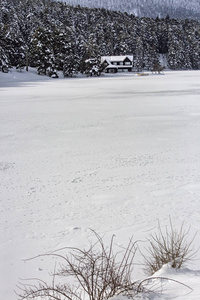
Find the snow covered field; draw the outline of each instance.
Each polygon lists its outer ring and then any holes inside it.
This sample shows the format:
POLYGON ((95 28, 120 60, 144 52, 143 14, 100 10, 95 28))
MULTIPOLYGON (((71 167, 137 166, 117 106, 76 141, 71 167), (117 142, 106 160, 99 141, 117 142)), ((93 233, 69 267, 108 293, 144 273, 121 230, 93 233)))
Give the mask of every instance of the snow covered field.
MULTIPOLYGON (((167 72, 163 75, 138 76, 134 74, 114 75, 105 75, 99 78, 53 79, 37 76, 32 69, 28 74, 14 71, 8 74, 0 74, 0 254, 0 300, 11 300, 18 299, 14 292, 19 278, 39 277, 43 279, 54 266, 49 259, 23 260, 39 254, 56 250, 64 246, 87 247, 92 234, 89 227, 109 239, 112 234, 116 235, 115 242, 120 245, 126 245, 131 237, 135 240, 144 240, 151 233, 155 231, 159 220, 162 226, 169 224, 170 215, 174 225, 179 227, 184 220, 186 226, 191 226, 191 235, 198 231, 195 242, 198 247, 200 239, 200 71, 185 71, 167 72)), ((159 272, 189 285, 195 290, 191 291, 174 283, 166 284, 163 294, 153 295, 150 299, 159 299, 198 300, 200 293, 200 261, 196 260, 193 264, 187 265, 188 269, 177 272, 164 268, 159 272)), ((140 268, 136 269, 136 278, 144 276, 140 268)), ((196 258, 200 259, 199 251, 196 258)))

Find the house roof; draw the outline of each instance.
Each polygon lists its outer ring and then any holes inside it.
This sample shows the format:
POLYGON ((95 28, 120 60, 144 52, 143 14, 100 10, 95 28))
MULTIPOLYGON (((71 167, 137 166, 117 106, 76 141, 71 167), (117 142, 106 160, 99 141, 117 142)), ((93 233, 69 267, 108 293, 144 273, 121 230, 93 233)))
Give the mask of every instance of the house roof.
POLYGON ((108 63, 115 62, 122 62, 127 58, 132 61, 133 60, 133 56, 129 55, 125 55, 127 56, 102 56, 101 59, 102 62, 106 60, 108 63))

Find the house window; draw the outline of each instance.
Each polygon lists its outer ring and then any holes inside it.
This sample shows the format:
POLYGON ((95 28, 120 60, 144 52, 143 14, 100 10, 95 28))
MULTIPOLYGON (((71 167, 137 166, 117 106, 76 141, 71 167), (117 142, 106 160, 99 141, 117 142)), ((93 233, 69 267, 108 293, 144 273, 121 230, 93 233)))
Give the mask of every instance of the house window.
POLYGON ((125 62, 125 65, 131 65, 131 62, 125 62))
POLYGON ((118 63, 121 65, 123 65, 123 62, 118 63))
POLYGON ((117 65, 117 62, 113 62, 113 65, 117 65))

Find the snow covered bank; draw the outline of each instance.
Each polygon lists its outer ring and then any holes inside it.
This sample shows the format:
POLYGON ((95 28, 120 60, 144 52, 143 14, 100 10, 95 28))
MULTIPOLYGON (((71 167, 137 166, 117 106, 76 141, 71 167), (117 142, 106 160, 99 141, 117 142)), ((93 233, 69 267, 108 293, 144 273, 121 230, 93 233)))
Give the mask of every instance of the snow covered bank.
MULTIPOLYGON (((200 188, 200 85, 200 71, 184 71, 182 72, 166 72, 164 76, 150 76, 138 77, 133 74, 121 76, 106 76, 98 78, 54 79, 39 76, 33 73, 16 73, 0 74, 0 169, 1 233, 0 240, 1 262, 0 299, 16 300, 13 290, 20 277, 44 277, 53 267, 48 261, 41 260, 26 262, 22 260, 42 253, 52 251, 63 246, 87 246, 91 233, 88 228, 95 229, 99 234, 116 235, 116 242, 124 245, 132 235, 135 240, 147 237, 148 233, 156 229, 158 217, 163 225, 168 224, 169 214, 177 227, 183 222, 191 226, 191 235, 200 228, 200 208, 199 204, 200 188)), ((179 294, 182 288, 177 286, 177 299, 196 299, 190 295, 197 295, 195 291, 186 298, 179 294)), ((195 270, 200 270, 200 263, 198 261, 189 267, 195 270)), ((199 278, 199 272, 191 273, 195 284, 199 278)), ((174 291, 165 298, 174 299, 174 291)), ((137 276, 142 277, 141 271, 137 270, 137 276)), ((199 234, 195 244, 199 245, 199 234)), ((182 276, 188 278, 188 273, 182 276)))

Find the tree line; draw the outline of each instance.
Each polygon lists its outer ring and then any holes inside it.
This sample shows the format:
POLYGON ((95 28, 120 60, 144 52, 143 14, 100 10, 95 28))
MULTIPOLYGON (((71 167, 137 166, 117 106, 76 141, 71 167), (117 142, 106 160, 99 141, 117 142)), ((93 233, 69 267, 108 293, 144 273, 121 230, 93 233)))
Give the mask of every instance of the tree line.
POLYGON ((168 16, 164 18, 141 18, 121 12, 111 11, 101 8, 87 8, 78 6, 74 7, 62 2, 47 0, 2 0, 0 3, 0 66, 3 71, 12 66, 20 68, 26 65, 37 68, 39 74, 43 74, 56 75, 57 70, 62 70, 65 76, 72 76, 76 71, 85 72, 91 72, 91 67, 95 72, 99 67, 99 59, 101 56, 120 55, 133 55, 133 62, 135 70, 150 70, 153 66, 159 62, 159 58, 162 54, 166 60, 167 66, 172 69, 200 69, 200 23, 195 20, 186 20, 172 19, 168 16))

